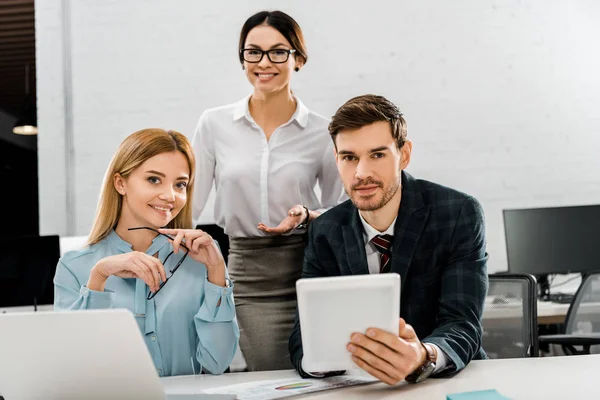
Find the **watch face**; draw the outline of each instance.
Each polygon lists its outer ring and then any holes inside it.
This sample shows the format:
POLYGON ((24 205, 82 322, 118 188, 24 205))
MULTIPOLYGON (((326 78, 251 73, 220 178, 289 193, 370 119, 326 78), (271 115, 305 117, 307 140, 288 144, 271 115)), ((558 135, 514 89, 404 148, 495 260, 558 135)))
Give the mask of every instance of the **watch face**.
POLYGON ((426 379, 432 374, 435 369, 435 363, 429 362, 426 363, 426 364, 422 366, 422 370, 418 377, 417 378, 416 383, 422 382, 426 379))
POLYGON ((425 380, 432 374, 435 369, 435 363, 429 361, 425 361, 427 362, 411 374, 405 378, 406 381, 412 383, 419 383, 425 380))

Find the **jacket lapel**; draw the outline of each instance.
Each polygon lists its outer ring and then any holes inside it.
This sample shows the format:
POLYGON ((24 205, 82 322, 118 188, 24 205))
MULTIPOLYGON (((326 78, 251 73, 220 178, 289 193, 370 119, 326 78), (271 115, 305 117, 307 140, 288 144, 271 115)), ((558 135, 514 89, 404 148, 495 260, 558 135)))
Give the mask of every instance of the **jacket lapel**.
POLYGON ((392 251, 392 262, 391 271, 400 274, 401 278, 401 286, 404 287, 409 268, 416 248, 430 212, 430 207, 425 205, 421 194, 413 177, 404 171, 402 173, 402 197, 398 217, 394 229, 394 239, 392 251))
POLYGON ((345 266, 341 265, 341 271, 342 275, 350 274, 354 275, 365 274, 369 274, 364 241, 362 225, 356 207, 351 207, 352 213, 350 217, 350 224, 342 227, 342 231, 346 257, 348 263, 349 271, 345 270, 345 266))

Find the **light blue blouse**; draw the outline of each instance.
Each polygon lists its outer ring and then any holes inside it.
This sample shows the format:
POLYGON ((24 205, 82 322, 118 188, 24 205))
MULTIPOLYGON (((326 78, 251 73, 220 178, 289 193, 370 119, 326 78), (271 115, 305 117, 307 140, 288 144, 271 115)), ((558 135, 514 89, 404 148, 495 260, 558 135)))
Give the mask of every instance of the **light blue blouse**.
MULTIPOLYGON (((134 314, 158 372, 159 376, 169 376, 198 374, 202 369, 213 374, 220 374, 230 365, 238 346, 239 330, 235 314, 232 284, 226 289, 208 282, 206 267, 188 256, 169 281, 152 300, 147 300, 149 288, 141 279, 132 278, 128 279, 111 276, 107 280, 104 292, 90 290, 86 286, 92 267, 100 260, 109 256, 133 251, 131 246, 112 231, 104 240, 80 250, 66 253, 59 261, 54 279, 55 291, 54 307, 56 311, 117 308, 127 308, 134 314)), ((145 254, 153 255, 157 253, 161 263, 173 249, 170 243, 163 235, 158 234, 145 254)), ((170 256, 165 267, 167 275, 185 253, 181 251, 170 256)))

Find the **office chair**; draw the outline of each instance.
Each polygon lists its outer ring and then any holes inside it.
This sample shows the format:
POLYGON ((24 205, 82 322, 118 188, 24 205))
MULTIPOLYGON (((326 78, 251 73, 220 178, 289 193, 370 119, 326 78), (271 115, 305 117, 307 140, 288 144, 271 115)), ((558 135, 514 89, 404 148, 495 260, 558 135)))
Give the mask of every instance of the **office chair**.
POLYGON ((497 275, 489 275, 489 288, 482 319, 483 331, 482 345, 490 359, 537 357, 539 353, 537 334, 537 284, 535 278, 528 274, 499 274, 497 275))
POLYGON ((569 308, 565 321, 564 330, 564 334, 548 335, 541 335, 539 338, 540 343, 554 344, 561 345, 565 354, 570 355, 575 355, 600 353, 600 272, 596 272, 585 276, 569 308))

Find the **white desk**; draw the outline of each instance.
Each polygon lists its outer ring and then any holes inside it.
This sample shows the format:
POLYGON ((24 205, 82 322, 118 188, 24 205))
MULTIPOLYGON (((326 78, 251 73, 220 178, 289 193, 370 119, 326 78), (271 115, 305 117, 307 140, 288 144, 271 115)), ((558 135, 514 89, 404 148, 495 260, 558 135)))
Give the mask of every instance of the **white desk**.
MULTIPOLYGON (((0 308, 0 314, 10 313, 27 312, 33 312, 35 307, 31 306, 20 306, 18 307, 14 307, 0 308)), ((37 308, 38 312, 52 312, 54 308, 53 305, 39 305, 37 308)))
MULTIPOLYGON (((538 324, 559 324, 564 322, 570 305, 550 302, 538 301, 537 306, 538 324)), ((522 317, 521 303, 511 303, 500 305, 492 303, 491 299, 487 299, 484 308, 484 319, 503 320, 522 317)), ((592 311, 600 312, 600 304, 599 306, 592 311)))
MULTIPOLYGON (((452 378, 440 379, 430 379, 420 384, 412 385, 403 382, 393 388, 381 383, 334 390, 296 397, 292 399, 342 399, 346 400, 391 399, 410 399, 445 400, 447 394, 477 390, 496 389, 501 394, 514 400, 525 399, 600 399, 600 386, 597 381, 597 372, 600 367, 600 355, 581 356, 474 361, 464 370, 452 378)), ((197 393, 201 390, 234 384, 261 380, 293 378, 298 376, 294 371, 275 371, 271 372, 237 373, 214 376, 208 375, 161 378, 167 393, 197 393)))
POLYGON ((559 303, 555 303, 544 301, 538 301, 537 306, 538 324, 559 324, 564 323, 570 304, 559 303))
MULTIPOLYGON (((570 304, 555 303, 543 301, 538 301, 537 306, 538 324, 559 324, 564 323, 570 304)), ((484 310, 484 319, 489 321, 492 320, 508 320, 512 318, 522 318, 521 303, 509 303, 501 305, 493 304, 491 300, 486 299, 484 310), (494 307, 490 307, 492 304, 494 307)), ((592 314, 596 315, 600 315, 600 303, 581 303, 579 312, 592 314)))
MULTIPOLYGON (((563 304, 548 302, 542 302, 538 301, 538 323, 554 324, 555 323, 564 323, 570 304, 563 304)), ((578 315, 586 314, 593 315, 600 315, 600 303, 596 302, 585 302, 580 304, 578 312, 578 315)))

